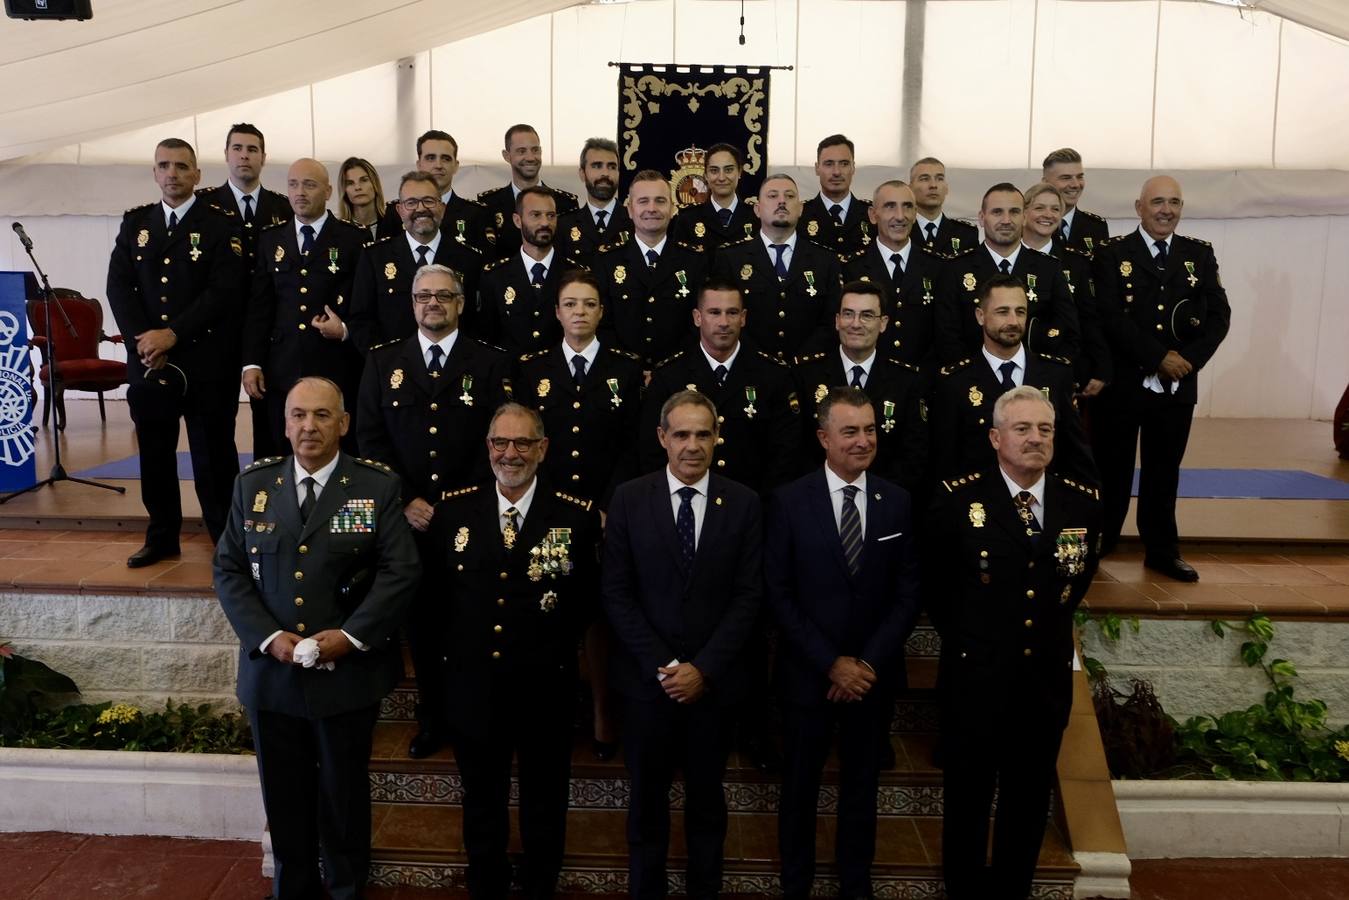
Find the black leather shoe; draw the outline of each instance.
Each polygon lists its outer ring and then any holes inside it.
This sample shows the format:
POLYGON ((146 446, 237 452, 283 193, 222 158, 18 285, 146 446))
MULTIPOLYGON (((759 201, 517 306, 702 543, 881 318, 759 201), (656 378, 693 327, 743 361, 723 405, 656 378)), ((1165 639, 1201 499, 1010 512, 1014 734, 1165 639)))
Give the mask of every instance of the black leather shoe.
POLYGON ((424 729, 418 732, 410 742, 408 748, 408 757, 415 759, 420 759, 428 757, 438 751, 443 744, 443 739, 435 732, 424 729))
POLYGON ((1144 561, 1144 566, 1179 581, 1186 582, 1199 582, 1199 574, 1195 569, 1178 556, 1169 558, 1146 557, 1144 561))
POLYGON ((618 742, 602 741, 598 739, 592 739, 592 755, 600 762, 609 762, 615 758, 618 750, 618 742))
POLYGON ((165 559, 180 556, 179 548, 165 549, 158 548, 145 544, 127 559, 127 568, 134 568, 146 567, 165 559))

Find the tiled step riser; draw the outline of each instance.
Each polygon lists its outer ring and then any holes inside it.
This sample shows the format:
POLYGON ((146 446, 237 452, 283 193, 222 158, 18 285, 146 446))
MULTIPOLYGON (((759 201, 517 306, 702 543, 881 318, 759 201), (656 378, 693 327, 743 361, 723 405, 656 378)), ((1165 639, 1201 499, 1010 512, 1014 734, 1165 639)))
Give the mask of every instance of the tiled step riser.
MULTIPOLYGON (((407 773, 371 772, 372 800, 376 802, 407 804, 461 804, 463 793, 461 776, 450 773, 407 773)), ((940 784, 881 785, 878 792, 878 814, 884 816, 909 816, 938 817, 942 815, 943 792, 940 784)), ((622 810, 627 808, 631 784, 626 777, 609 778, 571 778, 569 804, 572 809, 607 810, 622 810)), ((775 783, 753 782, 731 782, 724 785, 729 812, 777 813, 781 787, 775 783)), ((823 814, 837 813, 838 785, 825 784, 821 786, 818 809, 823 814)), ((671 809, 683 810, 684 786, 676 781, 671 790, 671 809)), ((512 779, 511 806, 518 804, 518 784, 512 779)))
MULTIPOLYGON (((371 866, 371 884, 379 886, 409 885, 418 887, 466 890, 465 867, 461 864, 430 864, 422 862, 377 859, 371 866)), ((563 868, 558 887, 562 892, 604 894, 627 894, 626 868, 563 868)), ((873 890, 877 900, 942 900, 945 895, 940 879, 933 877, 873 874, 873 890)), ((723 878, 723 895, 773 896, 781 894, 776 871, 726 873, 723 878)), ((1041 881, 1033 885, 1031 900, 1073 900, 1073 886, 1070 881, 1060 882, 1041 881)), ((812 897, 837 897, 837 883, 820 877, 812 891, 812 897)), ((670 894, 683 894, 685 889, 683 873, 670 873, 669 884, 670 894)))

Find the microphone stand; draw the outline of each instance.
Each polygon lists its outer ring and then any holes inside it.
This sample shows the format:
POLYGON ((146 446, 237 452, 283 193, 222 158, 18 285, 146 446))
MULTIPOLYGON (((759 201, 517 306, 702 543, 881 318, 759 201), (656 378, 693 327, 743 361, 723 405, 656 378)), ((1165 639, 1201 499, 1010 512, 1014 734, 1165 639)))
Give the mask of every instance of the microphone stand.
MULTIPOLYGON (((44 323, 48 348, 49 364, 48 390, 52 392, 52 404, 53 422, 59 421, 60 415, 55 400, 60 394, 58 387, 60 383, 59 365, 51 312, 54 305, 59 310, 63 323, 73 338, 79 336, 67 313, 57 299, 47 277, 34 256, 31 241, 23 240, 23 245, 42 283, 44 299, 44 323)), ((53 428, 53 465, 50 476, 28 487, 0 496, 0 506, 18 496, 61 481, 68 481, 113 491, 124 495, 127 488, 68 475, 62 464, 61 455, 61 427, 53 428)))

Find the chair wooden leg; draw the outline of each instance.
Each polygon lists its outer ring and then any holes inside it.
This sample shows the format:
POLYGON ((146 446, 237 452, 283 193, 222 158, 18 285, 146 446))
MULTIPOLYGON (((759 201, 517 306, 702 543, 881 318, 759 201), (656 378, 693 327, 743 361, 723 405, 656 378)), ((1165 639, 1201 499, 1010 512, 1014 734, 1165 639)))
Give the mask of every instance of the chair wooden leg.
POLYGON ((66 427, 66 412, 64 402, 64 387, 57 392, 55 399, 56 417, 56 426, 57 430, 63 432, 66 427))
POLYGON ((104 401, 104 394, 101 390, 97 392, 98 400, 101 421, 105 426, 107 421, 106 412, 104 401))
POLYGON ((44 428, 48 427, 50 417, 52 401, 50 384, 43 389, 43 408, 42 425, 44 428))

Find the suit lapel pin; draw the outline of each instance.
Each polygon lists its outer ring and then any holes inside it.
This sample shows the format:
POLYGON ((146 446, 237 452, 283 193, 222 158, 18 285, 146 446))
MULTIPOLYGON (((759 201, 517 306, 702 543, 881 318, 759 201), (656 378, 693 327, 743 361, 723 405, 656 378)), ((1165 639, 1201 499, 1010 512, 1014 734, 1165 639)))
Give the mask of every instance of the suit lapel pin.
POLYGON ((720 506, 724 503, 722 497, 717 496, 714 501, 715 505, 720 506))

